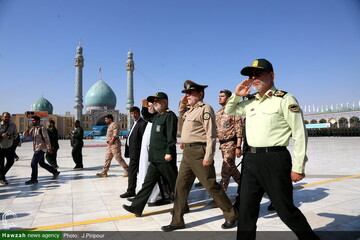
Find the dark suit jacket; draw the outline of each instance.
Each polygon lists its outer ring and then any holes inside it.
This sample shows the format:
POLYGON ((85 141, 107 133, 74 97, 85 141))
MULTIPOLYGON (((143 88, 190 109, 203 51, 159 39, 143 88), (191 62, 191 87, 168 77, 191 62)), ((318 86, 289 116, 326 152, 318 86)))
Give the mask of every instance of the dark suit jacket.
POLYGON ((134 159, 138 159, 140 158, 140 154, 142 139, 147 123, 146 121, 141 118, 140 118, 134 127, 129 138, 126 139, 125 150, 125 157, 127 158, 134 159))
POLYGON ((76 128, 75 129, 73 135, 71 138, 71 146, 75 148, 83 147, 83 141, 84 131, 82 127, 80 126, 76 128))

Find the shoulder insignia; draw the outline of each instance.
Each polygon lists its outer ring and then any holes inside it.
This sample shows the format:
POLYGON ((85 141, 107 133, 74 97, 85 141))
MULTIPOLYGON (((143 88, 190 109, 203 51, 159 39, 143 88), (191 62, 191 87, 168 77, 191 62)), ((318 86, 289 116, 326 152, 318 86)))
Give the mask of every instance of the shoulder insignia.
POLYGON ((199 106, 204 106, 205 104, 206 103, 202 102, 197 105, 199 106))
POLYGON ((287 93, 287 92, 279 90, 276 90, 274 94, 274 96, 279 97, 284 97, 287 93))
POLYGON ((166 112, 171 112, 171 110, 169 109, 167 109, 166 112))
POLYGON ((248 94, 247 96, 243 96, 243 100, 249 100, 256 97, 254 96, 258 93, 253 93, 255 94, 248 94))
POLYGON ((296 104, 292 104, 287 108, 292 112, 299 112, 300 110, 300 106, 296 104))
POLYGON ((209 120, 210 118, 210 113, 209 112, 205 112, 203 115, 203 119, 205 120, 209 120))

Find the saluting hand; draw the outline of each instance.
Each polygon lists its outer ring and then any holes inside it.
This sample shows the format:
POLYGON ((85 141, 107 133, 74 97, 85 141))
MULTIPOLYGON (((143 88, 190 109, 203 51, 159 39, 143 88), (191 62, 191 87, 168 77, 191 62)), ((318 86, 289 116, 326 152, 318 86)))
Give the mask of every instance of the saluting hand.
POLYGON ((188 103, 187 96, 185 95, 180 101, 181 103, 186 104, 188 103))
POLYGON ((291 171, 291 180, 295 183, 301 180, 305 177, 305 175, 303 172, 302 174, 291 171))
POLYGON ((252 84, 253 79, 246 79, 240 83, 236 88, 234 92, 236 95, 241 96, 245 96, 249 94, 250 94, 250 88, 252 84))
POLYGON ((142 102, 142 107, 148 107, 148 103, 147 99, 143 99, 142 102))

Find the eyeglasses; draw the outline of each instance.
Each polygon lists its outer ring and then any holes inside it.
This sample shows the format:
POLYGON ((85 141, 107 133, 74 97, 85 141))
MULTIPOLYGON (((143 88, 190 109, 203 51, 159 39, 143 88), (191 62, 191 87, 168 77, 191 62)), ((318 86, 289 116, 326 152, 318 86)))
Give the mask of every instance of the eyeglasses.
POLYGON ((254 77, 257 78, 261 77, 262 75, 265 71, 261 70, 257 70, 255 71, 251 74, 249 76, 250 79, 254 77))

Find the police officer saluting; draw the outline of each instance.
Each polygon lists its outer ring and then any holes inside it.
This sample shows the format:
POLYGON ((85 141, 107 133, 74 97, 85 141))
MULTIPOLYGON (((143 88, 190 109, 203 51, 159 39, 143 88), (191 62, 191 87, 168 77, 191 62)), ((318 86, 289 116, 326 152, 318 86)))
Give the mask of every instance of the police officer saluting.
POLYGON ((179 111, 180 116, 183 116, 183 123, 181 137, 182 142, 184 146, 183 153, 183 157, 180 166, 175 188, 175 199, 171 224, 160 228, 164 231, 167 232, 185 228, 183 216, 187 210, 187 197, 190 191, 196 176, 223 212, 226 221, 221 227, 225 229, 235 226, 237 214, 230 201, 222 188, 216 181, 216 177, 214 165, 214 159, 216 139, 216 133, 215 114, 213 108, 202 101, 204 97, 204 90, 208 85, 200 85, 187 79, 184 83, 184 90, 181 92, 186 94, 186 97, 180 102, 179 111), (187 110, 186 104, 190 104, 190 109, 187 110))
POLYGON ((274 71, 271 63, 265 59, 257 59, 249 66, 242 69, 240 74, 250 77, 238 85, 226 105, 225 112, 230 115, 246 116, 246 133, 249 150, 244 159, 244 169, 241 184, 237 239, 256 239, 256 224, 259 212, 260 202, 265 191, 267 193, 281 219, 299 238, 304 240, 319 239, 312 230, 305 217, 293 203, 293 189, 292 182, 298 182, 305 177, 304 169, 307 158, 306 153, 307 135, 301 110, 296 99, 289 93, 276 89, 274 85, 274 71), (289 143, 291 135, 294 141, 294 158, 293 163, 286 147, 289 143), (249 96, 251 85, 258 92, 249 96), (243 95, 244 100, 239 102, 243 95))

